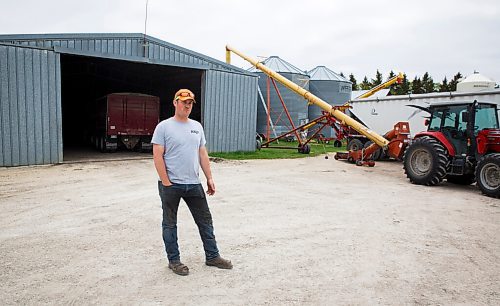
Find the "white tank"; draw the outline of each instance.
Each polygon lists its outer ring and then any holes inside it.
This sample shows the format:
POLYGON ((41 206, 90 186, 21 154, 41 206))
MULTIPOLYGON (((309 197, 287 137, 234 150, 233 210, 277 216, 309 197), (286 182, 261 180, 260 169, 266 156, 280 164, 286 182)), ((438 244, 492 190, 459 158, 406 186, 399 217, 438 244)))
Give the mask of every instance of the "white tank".
POLYGON ((473 92, 485 90, 490 90, 495 88, 496 82, 487 77, 478 73, 479 72, 474 72, 474 74, 469 75, 463 80, 457 84, 457 92, 473 92))

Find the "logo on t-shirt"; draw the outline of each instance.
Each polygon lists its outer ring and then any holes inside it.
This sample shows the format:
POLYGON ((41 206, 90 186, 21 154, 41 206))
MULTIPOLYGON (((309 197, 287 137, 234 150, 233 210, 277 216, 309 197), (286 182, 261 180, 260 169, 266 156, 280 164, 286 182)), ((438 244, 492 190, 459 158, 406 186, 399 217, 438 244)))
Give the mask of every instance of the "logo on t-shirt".
POLYGON ((191 133, 195 134, 199 134, 199 131, 195 130, 191 130, 191 133))

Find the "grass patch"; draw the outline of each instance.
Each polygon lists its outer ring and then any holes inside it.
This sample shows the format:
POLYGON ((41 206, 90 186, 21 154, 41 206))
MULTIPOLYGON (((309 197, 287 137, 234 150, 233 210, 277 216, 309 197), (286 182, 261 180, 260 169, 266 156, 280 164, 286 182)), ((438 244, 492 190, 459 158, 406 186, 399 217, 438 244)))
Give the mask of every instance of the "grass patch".
POLYGON ((214 157, 233 160, 262 159, 284 159, 301 158, 315 156, 331 152, 346 151, 345 146, 337 148, 332 143, 326 144, 309 143, 311 150, 309 154, 298 153, 297 149, 298 145, 298 142, 285 142, 281 141, 278 146, 284 146, 289 147, 292 149, 262 148, 259 152, 259 150, 252 152, 241 152, 219 153, 210 153, 209 156, 214 157))

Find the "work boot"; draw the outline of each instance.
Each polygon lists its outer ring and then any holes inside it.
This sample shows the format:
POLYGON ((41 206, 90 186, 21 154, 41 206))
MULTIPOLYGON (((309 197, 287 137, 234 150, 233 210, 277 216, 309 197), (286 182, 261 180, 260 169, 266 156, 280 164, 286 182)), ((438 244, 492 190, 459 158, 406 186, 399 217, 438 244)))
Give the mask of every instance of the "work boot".
POLYGON ((180 262, 170 262, 168 266, 174 273, 178 275, 185 276, 189 274, 189 268, 180 262))
POLYGON ((231 261, 221 258, 223 257, 218 256, 218 257, 208 260, 206 260, 206 265, 209 266, 214 266, 221 269, 232 269, 233 267, 231 261))

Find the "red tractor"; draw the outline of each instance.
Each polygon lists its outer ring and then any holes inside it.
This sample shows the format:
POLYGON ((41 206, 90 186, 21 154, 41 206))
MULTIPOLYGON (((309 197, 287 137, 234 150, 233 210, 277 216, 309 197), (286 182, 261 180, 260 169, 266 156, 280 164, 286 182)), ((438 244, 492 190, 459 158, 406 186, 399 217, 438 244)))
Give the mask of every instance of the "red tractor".
POLYGON ((403 158, 405 172, 410 181, 415 184, 432 186, 440 183, 445 179, 451 183, 467 185, 477 181, 477 185, 484 194, 491 197, 500 197, 500 133, 497 104, 491 103, 481 103, 476 102, 446 103, 433 104, 427 108, 418 106, 413 106, 426 111, 430 114, 430 119, 425 120, 429 130, 416 135, 413 141, 406 150, 403 158))

